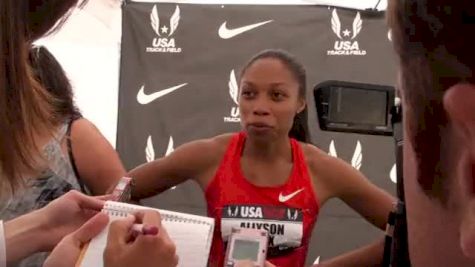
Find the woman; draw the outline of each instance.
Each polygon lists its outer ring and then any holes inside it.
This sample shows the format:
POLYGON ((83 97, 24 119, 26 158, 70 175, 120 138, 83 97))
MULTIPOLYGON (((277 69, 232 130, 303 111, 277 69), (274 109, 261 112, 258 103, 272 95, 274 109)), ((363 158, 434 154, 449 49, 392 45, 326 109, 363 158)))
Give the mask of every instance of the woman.
MULTIPOLYGON (((78 4, 77 0, 55 0, 47 1, 5 0, 0 3, 0 176, 0 219, 9 220, 45 206, 50 202, 73 189, 94 194, 104 194, 108 188, 112 187, 125 171, 114 149, 91 123, 81 117, 73 102, 71 86, 62 68, 45 49, 32 49, 33 42, 54 30, 54 26, 60 26, 69 11, 78 4)), ((23 266, 40 266, 46 255, 39 255, 34 259, 29 259, 19 264, 23 266)))
MULTIPOLYGON (((168 156, 146 164, 131 171, 129 175, 135 179, 136 184, 132 196, 139 199, 154 195, 188 179, 194 179, 205 193, 209 216, 216 218, 216 228, 209 263, 213 266, 223 266, 226 242, 232 227, 260 228, 268 230, 270 237, 268 260, 276 266, 304 266, 312 230, 321 207, 331 198, 339 198, 380 229, 384 229, 393 201, 391 196, 373 185, 361 174, 345 162, 330 156, 307 142, 306 112, 306 76, 304 68, 290 55, 283 51, 266 50, 253 57, 241 72, 239 86, 239 106, 243 131, 236 134, 226 134, 203 140, 194 141, 180 147, 168 156)), ((338 260, 350 264, 345 266, 369 266, 369 262, 353 258, 345 262, 344 258, 338 260)), ((381 259, 382 255, 371 255, 375 259, 381 259)))
POLYGON ((68 163, 69 167, 69 173, 74 176, 82 191, 97 195, 103 194, 109 189, 117 183, 118 179, 125 174, 125 170, 116 152, 106 139, 92 123, 83 117, 74 102, 73 90, 69 81, 64 71, 59 63, 51 53, 44 47, 36 47, 31 50, 30 59, 34 72, 36 78, 55 99, 55 109, 63 119, 64 123, 62 129, 65 135, 63 142, 63 152, 67 152, 69 159, 68 163))

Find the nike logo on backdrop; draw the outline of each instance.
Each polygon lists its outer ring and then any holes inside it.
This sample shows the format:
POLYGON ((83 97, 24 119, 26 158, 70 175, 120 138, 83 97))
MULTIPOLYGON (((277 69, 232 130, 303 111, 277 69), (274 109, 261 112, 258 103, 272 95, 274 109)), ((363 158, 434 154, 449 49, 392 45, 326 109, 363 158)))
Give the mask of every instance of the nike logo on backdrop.
POLYGON ((221 25, 218 32, 219 36, 223 39, 229 39, 234 37, 247 31, 249 31, 256 28, 268 23, 272 22, 272 20, 267 20, 269 21, 266 21, 249 25, 232 29, 228 29, 226 25, 226 21, 221 25))
POLYGON ((305 189, 303 188, 300 189, 292 193, 287 195, 283 195, 282 192, 279 194, 279 201, 282 202, 286 202, 294 197, 302 191, 305 189))
POLYGON ((179 85, 165 89, 156 92, 151 94, 146 94, 144 91, 144 86, 141 87, 137 95, 137 100, 139 104, 145 105, 150 103, 157 99, 166 95, 178 89, 187 85, 187 83, 184 83, 179 85))

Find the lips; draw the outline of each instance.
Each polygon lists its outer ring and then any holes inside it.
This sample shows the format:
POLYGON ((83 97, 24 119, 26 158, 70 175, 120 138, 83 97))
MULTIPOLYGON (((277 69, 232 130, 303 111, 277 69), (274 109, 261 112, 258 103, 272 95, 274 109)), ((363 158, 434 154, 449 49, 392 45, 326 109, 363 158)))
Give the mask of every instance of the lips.
POLYGON ((266 123, 260 122, 256 122, 252 123, 249 123, 248 126, 258 128, 272 128, 272 126, 266 123))
POLYGON ((249 123, 247 126, 248 132, 253 134, 254 135, 266 135, 271 131, 273 127, 270 125, 266 123, 260 122, 257 122, 253 123, 249 123))

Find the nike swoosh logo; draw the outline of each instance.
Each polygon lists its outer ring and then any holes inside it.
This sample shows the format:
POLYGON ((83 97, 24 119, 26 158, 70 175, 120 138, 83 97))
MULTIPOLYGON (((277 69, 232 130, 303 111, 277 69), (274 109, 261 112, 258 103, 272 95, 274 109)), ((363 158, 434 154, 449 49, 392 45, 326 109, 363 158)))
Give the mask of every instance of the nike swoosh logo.
POLYGON ((222 39, 229 39, 234 37, 247 31, 249 31, 256 28, 268 23, 272 22, 272 20, 262 22, 253 24, 241 27, 232 29, 228 29, 226 25, 226 21, 221 25, 219 29, 218 34, 222 39))
POLYGON ((141 87, 137 95, 137 100, 139 104, 145 105, 150 103, 157 99, 166 95, 178 89, 187 85, 187 83, 184 83, 179 85, 165 89, 159 91, 151 94, 146 94, 144 91, 144 86, 141 87))
POLYGON ((294 197, 302 191, 305 189, 303 188, 300 189, 288 195, 283 195, 282 192, 279 194, 279 201, 282 202, 286 202, 294 197))

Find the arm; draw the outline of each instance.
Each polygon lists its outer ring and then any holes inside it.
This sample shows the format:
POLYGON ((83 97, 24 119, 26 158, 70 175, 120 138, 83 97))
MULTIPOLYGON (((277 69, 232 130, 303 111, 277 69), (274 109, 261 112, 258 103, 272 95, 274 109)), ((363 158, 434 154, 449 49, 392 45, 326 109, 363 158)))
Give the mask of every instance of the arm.
POLYGON ((36 252, 50 251, 64 236, 74 231, 93 216, 101 210, 104 204, 104 197, 91 197, 72 190, 51 202, 47 206, 9 221, 4 224, 6 254, 7 264, 15 262, 36 252))
POLYGON ((132 198, 136 200, 152 196, 189 179, 194 179, 201 185, 206 184, 205 178, 211 177, 219 163, 224 152, 222 138, 216 137, 211 139, 198 140, 182 145, 169 155, 149 163, 144 164, 132 170, 128 175, 134 178, 135 185, 132 194, 132 198))
MULTIPOLYGON (((320 180, 330 192, 330 196, 339 198, 364 217, 368 221, 382 230, 386 228, 387 220, 390 212, 393 208, 393 204, 396 200, 391 195, 375 186, 361 173, 345 162, 339 159, 331 157, 319 151, 315 151, 314 155, 310 163, 310 167, 313 177, 320 180)), ((320 266, 380 266, 382 262, 384 247, 384 238, 368 246, 352 251, 320 264, 320 266)))
POLYGON ((331 192, 332 197, 336 197, 340 199, 361 215, 368 221, 382 230, 385 230, 388 217, 393 208, 396 199, 388 193, 371 183, 364 175, 342 160, 319 152, 319 156, 315 158, 311 164, 312 173, 315 173, 314 178, 324 180, 325 185, 331 192))
MULTIPOLYGON (((159 267, 177 266, 178 260, 174 243, 169 237, 165 229, 161 224, 161 217, 156 211, 144 211, 133 216, 111 222, 108 235, 107 242, 103 255, 104 265, 109 267, 116 266, 120 267, 127 266, 155 267, 159 261, 159 267), (140 234, 131 237, 131 228, 134 223, 143 224, 147 226, 150 231, 145 234, 140 234)), ((45 261, 43 267, 74 266, 84 265, 81 259, 81 253, 82 249, 89 241, 100 233, 107 225, 109 220, 107 215, 103 213, 99 213, 84 224, 76 231, 64 237, 45 261)))
POLYGON ((80 178, 84 181, 85 185, 91 190, 94 195, 100 195, 106 193, 106 191, 116 185, 119 179, 125 175, 125 170, 117 153, 111 145, 94 125, 86 119, 80 119, 73 122, 71 132, 71 138, 72 150, 80 178))
POLYGON ((31 213, 4 223, 5 242, 7 266, 32 254, 43 250, 42 248, 46 246, 44 243, 45 239, 41 237, 42 227, 37 218, 37 213, 31 213))
POLYGON ((384 244, 384 240, 382 239, 371 244, 353 251, 344 254, 331 259, 319 264, 313 266, 315 267, 350 267, 357 266, 374 267, 381 266, 383 256, 384 244))

